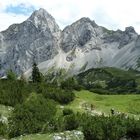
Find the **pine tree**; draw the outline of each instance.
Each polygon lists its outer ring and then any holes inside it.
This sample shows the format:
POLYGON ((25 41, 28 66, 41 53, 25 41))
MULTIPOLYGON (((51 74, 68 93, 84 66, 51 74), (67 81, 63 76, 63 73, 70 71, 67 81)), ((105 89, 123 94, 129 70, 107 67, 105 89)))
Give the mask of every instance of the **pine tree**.
POLYGON ((42 77, 38 67, 37 68, 37 64, 35 62, 32 67, 32 79, 33 83, 40 82, 42 81, 42 77))

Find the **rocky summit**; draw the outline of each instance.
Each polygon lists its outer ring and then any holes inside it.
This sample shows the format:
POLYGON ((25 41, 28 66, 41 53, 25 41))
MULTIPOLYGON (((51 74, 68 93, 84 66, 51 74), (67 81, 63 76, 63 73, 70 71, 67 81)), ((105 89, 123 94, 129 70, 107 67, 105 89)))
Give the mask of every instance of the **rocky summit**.
POLYGON ((105 66, 110 67, 115 67, 125 69, 133 69, 140 70, 140 36, 135 31, 133 27, 126 27, 125 31, 118 30, 116 31, 106 29, 105 27, 99 26, 93 21, 88 18, 82 18, 71 25, 67 26, 62 32, 55 21, 55 20, 48 12, 43 9, 39 9, 32 14, 27 20, 20 24, 14 24, 10 26, 7 30, 0 32, 0 78, 6 74, 7 70, 11 69, 18 74, 24 73, 28 74, 32 65, 33 61, 37 63, 40 70, 45 73, 50 69, 59 69, 61 68, 73 74, 81 72, 86 70, 90 68, 103 67, 105 66))

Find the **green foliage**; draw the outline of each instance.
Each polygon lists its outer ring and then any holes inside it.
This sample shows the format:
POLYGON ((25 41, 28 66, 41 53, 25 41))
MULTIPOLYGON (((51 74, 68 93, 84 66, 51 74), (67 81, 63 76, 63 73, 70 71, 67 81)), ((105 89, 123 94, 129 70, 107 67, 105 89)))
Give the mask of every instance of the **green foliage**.
POLYGON ((125 123, 126 120, 124 119, 120 116, 104 117, 105 116, 96 117, 98 116, 93 117, 87 116, 88 117, 85 124, 83 124, 83 130, 86 140, 94 139, 97 140, 116 140, 122 138, 124 135, 125 137, 126 132, 125 123))
MULTIPOLYGON (((49 125, 51 129, 51 132, 55 132, 69 130, 73 130, 80 129, 84 134, 86 140, 118 140, 124 137, 133 138, 139 138, 140 136, 140 120, 136 120, 128 118, 125 118, 125 116, 123 114, 111 116, 92 116, 89 114, 85 114, 75 113, 77 114, 72 113, 72 114, 64 116, 59 116, 59 117, 54 119, 49 125)), ((47 131, 48 133, 48 130, 47 131)))
POLYGON ((127 132, 126 136, 127 135, 128 137, 135 138, 140 138, 140 120, 137 120, 137 121, 133 119, 127 119, 126 125, 127 129, 126 133, 127 132))
POLYGON ((34 83, 30 84, 32 91, 36 92, 43 95, 46 99, 51 99, 55 100, 55 101, 60 103, 61 104, 67 104, 74 100, 75 96, 73 92, 70 90, 61 89, 61 88, 56 85, 52 84, 44 83, 46 82, 42 82, 40 83, 34 83))
POLYGON ((41 95, 37 95, 34 93, 32 93, 28 99, 22 104, 16 106, 11 116, 9 123, 9 128, 10 130, 9 135, 10 137, 14 137, 19 136, 24 134, 28 134, 40 132, 42 129, 44 124, 50 121, 53 116, 54 116, 56 112, 56 108, 55 103, 49 100, 47 100, 41 95))
POLYGON ((11 70, 8 70, 7 73, 7 79, 10 80, 16 80, 17 78, 16 74, 11 70))
POLYGON ((78 128, 79 126, 79 120, 78 122, 79 118, 77 118, 77 116, 73 113, 69 115, 67 115, 65 116, 64 121, 65 126, 65 130, 74 130, 78 128))
POLYGON ((57 69, 57 70, 53 67, 50 69, 49 69, 45 75, 45 80, 48 84, 49 83, 59 86, 61 82, 65 79, 66 79, 66 78, 68 75, 66 71, 66 69, 62 69, 61 67, 61 69, 57 69))
POLYGON ((61 82, 61 87, 62 89, 66 89, 69 90, 67 89, 72 90, 80 90, 81 88, 81 87, 78 82, 76 78, 74 77, 70 77, 65 80, 61 82))
POLYGON ((63 114, 64 116, 73 114, 73 110, 68 108, 66 108, 63 110, 63 114))
POLYGON ((2 104, 10 106, 14 106, 19 103, 22 103, 27 96, 28 96, 30 92, 29 88, 27 84, 21 81, 17 80, 0 80, 0 104, 2 104))
POLYGON ((77 79, 79 84, 83 86, 85 88, 89 90, 98 91, 99 89, 99 93, 101 93, 102 95, 103 91, 105 95, 107 93, 110 94, 117 94, 124 93, 122 94, 131 93, 139 93, 138 84, 139 86, 138 79, 140 77, 136 76, 138 75, 138 72, 130 71, 126 71, 115 68, 98 68, 94 69, 90 69, 84 72, 79 74, 76 78, 77 79))
POLYGON ((43 88, 45 85, 46 84, 42 85, 42 89, 43 89, 45 90, 40 90, 44 97, 47 98, 52 99, 60 103, 61 104, 67 104, 74 100, 75 96, 73 92, 70 90, 66 90, 53 86, 48 86, 44 88, 43 88))
POLYGON ((34 63, 32 67, 32 79, 33 83, 37 83, 42 81, 42 75, 39 70, 36 63, 34 63))
POLYGON ((35 92, 41 94, 46 98, 48 99, 52 99, 62 104, 66 104, 74 100, 74 93, 70 90, 65 90, 57 87, 57 84, 56 86, 54 85, 48 84, 42 81, 43 82, 35 83, 28 83, 23 79, 19 79, 21 80, 0 80, 0 104, 2 104, 10 106, 15 106, 16 104, 20 104, 28 97, 31 92, 35 92))
POLYGON ((0 122, 0 137, 5 137, 7 132, 7 125, 1 121, 0 122))
POLYGON ((129 93, 134 92, 136 91, 136 87, 137 87, 136 83, 134 79, 127 79, 115 78, 113 79, 108 82, 108 84, 107 88, 110 88, 110 92, 112 88, 112 93, 115 88, 115 90, 118 94, 119 93, 125 93, 127 90, 127 94, 129 91, 129 93))
MULTIPOLYGON (((70 109, 64 109, 61 113, 59 112, 56 116, 56 106, 55 102, 49 99, 54 100, 61 104, 67 104, 74 100, 75 95, 71 90, 81 90, 81 83, 83 87, 102 94, 106 94, 131 92, 136 92, 137 88, 137 76, 133 73, 129 72, 125 72, 117 69, 109 68, 92 69, 78 75, 78 76, 68 78, 63 81, 61 80, 54 80, 54 84, 42 82, 41 74, 35 63, 34 68, 32 75, 34 78, 33 82, 27 83, 23 76, 20 80, 18 80, 12 76, 6 80, 0 80, 0 104, 14 106, 14 109, 9 119, 9 138, 27 134, 42 132, 53 132, 69 130, 79 129, 83 131, 86 140, 117 140, 123 137, 129 137, 133 138, 140 137, 140 121, 132 119, 126 118, 122 115, 118 116, 111 116, 107 117, 103 116, 92 116, 88 114, 82 114, 78 113, 76 114, 70 109), (54 85, 55 81, 57 83, 58 84, 54 85), (58 83, 61 83, 60 86, 58 83)), ((113 94, 109 99, 107 95, 95 95, 91 96, 84 95, 88 106, 95 105, 95 109, 99 104, 102 100, 102 105, 113 102, 113 94), (94 96, 94 98, 90 98, 94 96)), ((0 121, 0 133, 3 137, 7 131, 7 126, 0 121)), ((130 104, 131 113, 139 114, 139 111, 136 107, 139 106, 138 102, 135 104, 130 104)), ((75 100, 78 101, 78 107, 74 107, 79 109, 79 103, 86 101, 79 98, 75 100)), ((116 95, 115 100, 119 99, 124 96, 117 98, 116 95)), ((73 108, 72 104, 69 105, 73 108)), ((116 106, 118 102, 115 102, 116 106)))
POLYGON ((46 127, 44 130, 46 130, 43 132, 61 132, 67 130, 74 130, 78 128, 79 126, 79 119, 76 113, 75 115, 72 111, 72 113, 68 115, 64 115, 56 117, 52 120, 51 121, 46 127))

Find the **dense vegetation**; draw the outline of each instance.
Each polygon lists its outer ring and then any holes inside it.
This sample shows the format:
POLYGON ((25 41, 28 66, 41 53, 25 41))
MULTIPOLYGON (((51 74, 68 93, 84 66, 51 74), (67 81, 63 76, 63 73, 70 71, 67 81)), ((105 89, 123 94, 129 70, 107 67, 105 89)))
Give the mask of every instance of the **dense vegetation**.
POLYGON ((9 119, 9 136, 12 137, 18 136, 23 134, 27 134, 36 133, 41 131, 45 123, 47 123, 52 119, 56 112, 56 106, 54 102, 50 100, 46 100, 42 95, 37 95, 34 93, 32 93, 24 103, 17 105, 12 113, 10 118, 9 119))
POLYGON ((23 135, 37 133, 49 133, 60 132, 68 130, 75 130, 77 129, 83 132, 86 140, 118 140, 124 137, 133 138, 140 138, 140 120, 133 119, 126 116, 122 114, 118 115, 103 116, 105 115, 97 116, 93 116, 90 114, 81 113, 77 113, 69 108, 63 109, 58 108, 58 106, 68 104, 75 99, 75 95, 72 90, 82 90, 80 89, 97 90, 97 89, 111 93, 133 93, 137 93, 139 89, 138 83, 139 79, 135 73, 135 77, 133 72, 129 73, 125 72, 110 68, 110 69, 105 68, 103 69, 93 69, 86 72, 82 73, 77 76, 65 78, 60 80, 48 81, 47 76, 45 77, 41 74, 36 64, 33 64, 31 81, 29 82, 25 80, 24 76, 23 74, 19 80, 17 77, 10 69, 7 74, 7 79, 0 79, 0 104, 14 107, 8 119, 7 123, 3 122, 0 116, 0 137, 4 137, 11 138, 23 135))
POLYGON ((84 117, 84 119, 86 119, 84 124, 82 124, 83 126, 83 130, 86 140, 92 140, 90 139, 101 140, 119 140, 119 139, 124 137, 131 138, 129 137, 133 138, 140 137, 140 123, 139 119, 138 121, 132 119, 126 118, 122 115, 118 116, 112 116, 108 117, 100 116, 94 116, 96 117, 88 116, 84 117))
POLYGON ((21 82, 23 81, 17 80, 0 80, 0 104, 2 104, 10 106, 16 106, 14 105, 22 103, 29 94, 32 91, 28 88, 30 87, 25 83, 21 82))
POLYGON ((84 72, 79 74, 76 78, 79 81, 77 82, 83 86, 83 88, 93 91, 102 94, 125 94, 136 93, 140 93, 140 73, 136 71, 131 71, 133 70, 126 71, 115 68, 98 68, 94 69, 90 69, 84 72))
POLYGON ((59 132, 67 130, 71 130, 80 129, 84 134, 86 140, 118 140, 125 137, 130 138, 139 138, 140 136, 140 120, 136 120, 128 118, 124 118, 126 117, 122 114, 120 115, 115 115, 107 117, 103 116, 105 115, 97 116, 93 116, 86 114, 74 113, 70 113, 70 114, 62 116, 59 116, 59 118, 55 118, 49 125, 54 127, 51 127, 47 126, 47 129, 46 127, 45 132, 59 132))

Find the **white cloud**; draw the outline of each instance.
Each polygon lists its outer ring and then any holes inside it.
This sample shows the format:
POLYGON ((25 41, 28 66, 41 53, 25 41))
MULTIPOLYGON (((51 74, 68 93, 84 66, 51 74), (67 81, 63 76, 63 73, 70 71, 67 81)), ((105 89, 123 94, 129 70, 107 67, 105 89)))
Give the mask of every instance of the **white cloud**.
POLYGON ((12 24, 16 23, 20 23, 27 19, 27 16, 22 15, 18 15, 18 16, 14 14, 10 14, 0 13, 0 31, 2 31, 6 29, 12 24))
POLYGON ((12 6, 16 6, 20 4, 23 4, 27 7, 33 6, 37 9, 41 8, 40 7, 44 8, 55 18, 57 22, 62 28, 67 25, 82 17, 89 17, 93 20, 98 24, 106 27, 110 29, 114 29, 115 30, 119 28, 123 30, 127 26, 134 26, 136 30, 136 31, 140 33, 140 7, 139 9, 140 1, 138 0, 0 0, 0 30, 4 29, 13 23, 21 22, 27 18, 26 16, 22 15, 13 15, 8 13, 8 14, 4 12, 7 6, 12 5, 12 6))

